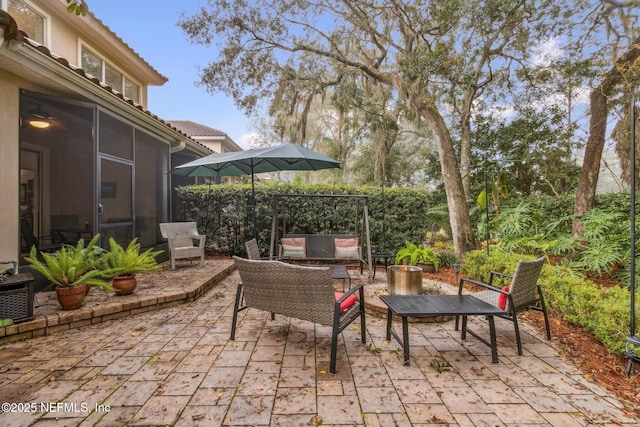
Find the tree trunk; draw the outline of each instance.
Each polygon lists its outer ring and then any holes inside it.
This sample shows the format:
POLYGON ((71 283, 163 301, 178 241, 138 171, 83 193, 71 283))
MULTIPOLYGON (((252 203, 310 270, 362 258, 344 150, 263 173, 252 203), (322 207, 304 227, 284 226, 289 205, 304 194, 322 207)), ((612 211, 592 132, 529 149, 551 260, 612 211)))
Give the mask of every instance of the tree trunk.
MULTIPOLYGON (((613 67, 605 77, 601 84, 591 92, 590 99, 591 110, 590 125, 590 132, 585 149, 585 155, 577 188, 574 206, 574 214, 579 215, 584 214, 594 207, 595 201, 596 186, 598 181, 600 164, 605 141, 608 110, 608 100, 616 84, 621 81, 623 73, 627 71, 640 55, 640 37, 638 37, 625 53, 625 54, 616 60, 613 67)), ((578 237, 582 235, 582 223, 576 218, 573 223, 573 234, 578 237)))
POLYGON ((464 99, 463 104, 460 123, 461 127, 460 156, 460 171, 463 185, 464 193, 467 199, 471 198, 470 187, 471 159, 471 107, 472 97, 469 93, 464 99))
POLYGON ((423 112, 437 143, 437 147, 444 181, 453 240, 457 258, 475 247, 468 206, 463 187, 462 180, 453 144, 448 130, 442 116, 433 110, 428 109, 423 112))

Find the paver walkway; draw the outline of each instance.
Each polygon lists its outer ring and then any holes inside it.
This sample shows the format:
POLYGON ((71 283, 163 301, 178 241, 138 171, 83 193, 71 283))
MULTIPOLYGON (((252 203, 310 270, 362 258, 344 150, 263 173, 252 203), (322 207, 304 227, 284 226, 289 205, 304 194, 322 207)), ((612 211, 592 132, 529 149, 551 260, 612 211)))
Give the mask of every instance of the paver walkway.
MULTIPOLYGON (((232 310, 238 276, 235 272, 193 302, 0 346, 0 403, 12 403, 0 415, 0 426, 289 426, 326 425, 375 426, 546 426, 637 425, 639 421, 606 392, 588 381, 545 340, 523 327, 524 356, 517 356, 511 324, 497 319, 499 364, 491 363, 490 349, 471 338, 462 342, 451 321, 440 323, 410 323, 412 365, 403 367, 398 343, 385 341, 385 319, 367 315, 367 346, 360 343, 357 325, 343 332, 340 340, 337 375, 328 374, 330 329, 279 315, 274 322, 267 313, 251 309, 241 313, 235 341, 229 341, 232 310)), ((487 331, 484 320, 470 319, 476 329, 487 331)), ((367 279, 354 274, 354 282, 367 279)))

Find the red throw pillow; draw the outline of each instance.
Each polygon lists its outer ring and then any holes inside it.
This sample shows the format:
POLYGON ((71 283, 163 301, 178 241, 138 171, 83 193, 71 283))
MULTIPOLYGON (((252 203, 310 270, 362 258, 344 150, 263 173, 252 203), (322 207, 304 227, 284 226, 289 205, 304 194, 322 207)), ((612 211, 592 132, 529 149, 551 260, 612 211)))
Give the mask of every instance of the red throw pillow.
MULTIPOLYGON (((356 296, 352 294, 347 297, 340 305, 340 314, 342 314, 348 309, 352 306, 354 305, 357 300, 356 296)), ((339 292, 335 292, 335 297, 336 301, 341 298, 344 294, 345 293, 339 292)))
MULTIPOLYGON (((499 296, 498 303, 498 307, 503 310, 505 309, 507 302, 508 298, 507 295, 503 294, 500 294, 499 296)), ((509 292, 510 290, 510 286, 506 286, 502 288, 502 291, 509 292)))

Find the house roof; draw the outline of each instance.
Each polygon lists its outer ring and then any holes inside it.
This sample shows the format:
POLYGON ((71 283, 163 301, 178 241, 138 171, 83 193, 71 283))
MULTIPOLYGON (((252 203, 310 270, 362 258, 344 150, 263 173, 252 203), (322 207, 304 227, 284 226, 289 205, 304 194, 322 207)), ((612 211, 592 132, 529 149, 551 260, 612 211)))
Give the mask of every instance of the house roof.
POLYGON ((107 25, 99 18, 89 10, 88 14, 107 30, 110 34, 127 48, 134 55, 142 62, 157 74, 160 79, 157 83, 161 85, 167 82, 169 79, 158 71, 150 64, 137 52, 126 42, 119 36, 107 25))
POLYGON ((178 129, 192 137, 224 137, 229 136, 224 132, 189 120, 168 120, 169 123, 174 126, 178 129))
MULTIPOLYGON (((158 117, 142 106, 125 97, 122 93, 114 90, 109 86, 102 84, 99 79, 87 73, 81 68, 71 65, 68 59, 52 54, 48 48, 28 38, 26 33, 18 29, 15 25, 15 20, 6 12, 0 9, 0 23, 3 28, 13 30, 11 31, 6 31, 3 37, 1 48, 16 52, 19 52, 23 46, 38 52, 50 60, 52 65, 55 64, 69 70, 103 91, 114 96, 119 104, 124 108, 133 108, 143 113, 154 122, 161 124, 164 129, 179 134, 174 137, 181 139, 193 150, 203 155, 211 154, 212 150, 194 139, 168 122, 158 117), (8 43, 8 47, 3 46, 8 43)), ((51 80, 50 87, 58 89, 51 80)), ((13 70, 16 72, 24 71, 24 63, 21 70, 13 70)), ((46 84, 43 80, 39 78, 39 82, 46 84)), ((0 65, 2 65, 1 57, 0 59, 0 65)))
POLYGON ((169 120, 169 123, 192 138, 203 142, 209 140, 221 141, 226 150, 231 151, 243 151, 243 149, 229 137, 227 133, 189 120, 169 120))

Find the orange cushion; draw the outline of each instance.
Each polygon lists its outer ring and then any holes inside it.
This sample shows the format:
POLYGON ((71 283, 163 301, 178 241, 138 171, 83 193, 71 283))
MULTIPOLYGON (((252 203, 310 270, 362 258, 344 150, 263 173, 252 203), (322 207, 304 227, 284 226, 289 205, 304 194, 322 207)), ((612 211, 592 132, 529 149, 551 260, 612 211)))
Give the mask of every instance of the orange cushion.
MULTIPOLYGON (((499 296, 498 303, 498 307, 503 310, 505 309, 507 302, 508 298, 507 295, 503 294, 500 294, 499 296)), ((510 290, 510 286, 506 286, 502 288, 502 291, 509 292, 510 290)))
MULTIPOLYGON (((342 314, 348 309, 352 306, 354 305, 357 300, 357 296, 352 294, 347 297, 340 305, 340 314, 342 314)), ((335 297, 336 301, 341 298, 344 294, 345 293, 339 292, 335 292, 335 297)))

